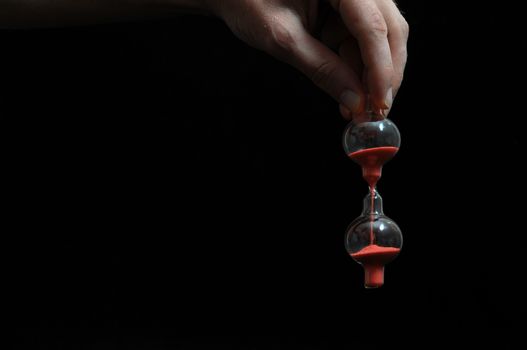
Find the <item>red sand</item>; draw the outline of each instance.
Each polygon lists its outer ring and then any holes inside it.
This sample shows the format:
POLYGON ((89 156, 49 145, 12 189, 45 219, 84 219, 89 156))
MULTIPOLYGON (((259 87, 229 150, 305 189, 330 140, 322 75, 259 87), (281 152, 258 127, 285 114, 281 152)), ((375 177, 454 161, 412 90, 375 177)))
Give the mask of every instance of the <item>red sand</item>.
POLYGON ((374 237, 373 230, 375 214, 374 209, 375 187, 370 185, 370 199, 371 197, 370 206, 370 212, 371 210, 370 219, 370 245, 373 245, 374 237))
POLYGON ((387 147, 380 147, 365 149, 348 154, 348 156, 362 167, 364 180, 365 179, 372 189, 374 187, 381 176, 382 170, 382 166, 398 152, 399 148, 397 147, 385 146, 387 147))
POLYGON ((384 282, 384 265, 391 261, 399 254, 400 250, 399 248, 391 247, 384 247, 372 244, 365 247, 358 252, 351 254, 351 257, 361 264, 362 264, 365 271, 365 286, 369 288, 373 288, 382 286, 384 282))

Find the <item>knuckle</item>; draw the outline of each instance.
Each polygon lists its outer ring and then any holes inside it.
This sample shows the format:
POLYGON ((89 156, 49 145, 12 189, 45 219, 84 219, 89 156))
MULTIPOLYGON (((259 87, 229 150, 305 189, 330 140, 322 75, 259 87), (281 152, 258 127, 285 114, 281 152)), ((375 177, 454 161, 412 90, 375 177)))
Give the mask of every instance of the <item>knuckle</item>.
POLYGON ((318 86, 324 89, 328 89, 331 78, 335 72, 336 68, 334 64, 329 61, 324 61, 318 65, 313 70, 310 75, 310 79, 318 86))
POLYGON ((266 31, 265 35, 268 48, 272 51, 277 52, 289 52, 293 49, 297 42, 297 39, 293 31, 287 24, 287 22, 276 20, 271 20, 265 27, 266 31))
POLYGON ((404 71, 399 71, 395 73, 393 81, 395 87, 398 89, 402 82, 404 78, 404 71))
POLYGON ((405 65, 406 65, 408 58, 408 52, 406 48, 403 48, 400 53, 401 60, 403 68, 403 70, 405 65))
POLYGON ((408 38, 409 36, 410 28, 408 23, 405 18, 401 16, 401 22, 400 27, 403 34, 405 38, 408 38))
POLYGON ((379 36, 387 36, 388 32, 388 28, 386 23, 381 13, 377 10, 372 12, 370 15, 369 22, 369 26, 368 30, 372 35, 379 36))
POLYGON ((404 71, 407 62, 408 56, 407 50, 406 47, 401 47, 395 53, 393 62, 395 71, 404 71))
POLYGON ((384 66, 380 71, 381 76, 384 77, 385 77, 386 80, 391 80, 395 75, 395 70, 393 66, 391 65, 389 66, 384 66))

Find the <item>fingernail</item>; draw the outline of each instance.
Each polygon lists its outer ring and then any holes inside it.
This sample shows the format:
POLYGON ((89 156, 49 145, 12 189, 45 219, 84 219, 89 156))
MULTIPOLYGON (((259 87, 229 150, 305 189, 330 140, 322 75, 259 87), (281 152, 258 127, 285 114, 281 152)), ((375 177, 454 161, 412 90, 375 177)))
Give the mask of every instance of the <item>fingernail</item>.
POLYGON ((393 101, 393 89, 390 87, 387 91, 386 96, 384 100, 382 108, 384 109, 388 109, 391 108, 393 101))
POLYGON ((361 99, 359 95, 354 92, 350 90, 346 90, 341 94, 340 98, 340 102, 353 113, 357 113, 360 111, 361 103, 361 99))
POLYGON ((373 122, 374 121, 379 121, 385 119, 389 110, 387 109, 375 109, 371 114, 373 122))

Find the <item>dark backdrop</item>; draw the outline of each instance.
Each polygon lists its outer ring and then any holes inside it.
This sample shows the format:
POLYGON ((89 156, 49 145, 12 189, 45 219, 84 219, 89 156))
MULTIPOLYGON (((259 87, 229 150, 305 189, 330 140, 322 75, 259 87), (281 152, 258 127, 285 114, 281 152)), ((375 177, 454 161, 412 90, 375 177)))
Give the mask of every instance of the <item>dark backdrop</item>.
POLYGON ((414 4, 399 2, 411 26, 407 75, 391 114, 402 134, 402 151, 386 167, 378 189, 384 198, 385 212, 401 226, 405 241, 401 256, 387 267, 386 285, 378 290, 363 290, 361 268, 346 254, 343 241, 345 228, 359 213, 367 188, 356 165, 345 157, 340 141, 344 125, 335 103, 295 70, 241 43, 216 19, 184 15, 171 21, 104 25, 79 28, 0 32, 0 107, 2 139, 2 238, 4 306, 17 349, 170 349, 334 349, 435 344, 508 344, 522 335, 526 309, 525 294, 523 196, 525 192, 525 139, 521 125, 525 115, 525 40, 518 11, 496 5, 462 10, 447 3, 414 4))

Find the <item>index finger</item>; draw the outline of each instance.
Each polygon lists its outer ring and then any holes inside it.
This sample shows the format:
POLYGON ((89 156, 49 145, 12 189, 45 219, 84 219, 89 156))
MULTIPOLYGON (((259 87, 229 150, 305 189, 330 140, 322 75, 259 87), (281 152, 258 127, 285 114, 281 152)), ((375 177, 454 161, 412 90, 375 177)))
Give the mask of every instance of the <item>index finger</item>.
POLYGON ((338 11, 351 34, 356 38, 361 52, 361 56, 366 73, 368 87, 371 101, 374 106, 374 112, 390 108, 392 103, 392 80, 394 72, 390 47, 388 39, 388 28, 382 13, 373 0, 334 0, 331 1, 338 11))

